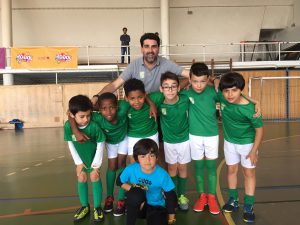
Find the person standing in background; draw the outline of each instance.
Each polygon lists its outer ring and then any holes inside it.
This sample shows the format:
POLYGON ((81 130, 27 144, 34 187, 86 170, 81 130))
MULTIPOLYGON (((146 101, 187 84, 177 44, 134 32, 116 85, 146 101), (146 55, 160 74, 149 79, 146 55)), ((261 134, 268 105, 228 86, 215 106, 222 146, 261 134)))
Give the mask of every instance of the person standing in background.
POLYGON ((127 29, 125 26, 123 29, 123 33, 120 37, 121 45, 121 61, 122 65, 124 62, 124 58, 126 54, 128 58, 127 63, 130 64, 130 49, 129 45, 130 41, 130 37, 127 33, 127 29))

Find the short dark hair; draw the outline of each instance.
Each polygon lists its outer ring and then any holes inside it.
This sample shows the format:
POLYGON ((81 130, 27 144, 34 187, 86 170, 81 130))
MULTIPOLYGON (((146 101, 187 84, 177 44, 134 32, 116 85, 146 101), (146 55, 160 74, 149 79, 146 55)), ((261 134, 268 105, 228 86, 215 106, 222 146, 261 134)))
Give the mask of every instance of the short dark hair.
POLYGON ((123 32, 125 28, 127 31, 127 28, 125 27, 123 27, 122 31, 123 29, 123 32))
POLYGON ((140 91, 144 93, 146 93, 145 91, 145 87, 143 82, 142 81, 135 78, 133 78, 128 80, 124 83, 124 87, 125 95, 128 96, 128 94, 132 91, 140 91))
POLYGON ((145 34, 141 36, 140 41, 140 42, 142 48, 144 44, 144 41, 148 39, 153 40, 155 40, 157 42, 158 48, 160 45, 160 40, 159 36, 154 33, 145 33, 145 34))
POLYGON ((162 85, 163 82, 168 79, 176 81, 179 86, 179 79, 177 75, 173 73, 168 71, 169 72, 166 72, 161 75, 160 84, 162 85))
POLYGON ((89 110, 92 110, 93 108, 91 100, 86 96, 84 95, 77 95, 73 97, 69 100, 69 111, 74 115, 80 111, 83 112, 85 112, 89 110))
POLYGON ((230 88, 235 87, 241 90, 241 91, 243 90, 245 85, 245 81, 242 75, 236 72, 229 72, 221 76, 220 85, 219 84, 221 92, 222 90, 230 88))
POLYGON ((136 162, 137 160, 138 162, 138 156, 141 155, 145 155, 149 153, 154 153, 157 158, 159 154, 159 151, 157 143, 151 139, 147 138, 144 139, 141 139, 137 142, 136 143, 133 148, 133 156, 136 162))
POLYGON ((192 64, 191 68, 190 69, 190 76, 191 78, 193 74, 194 75, 198 77, 201 76, 210 76, 210 73, 208 68, 206 64, 205 63, 201 63, 200 62, 192 64))
POLYGON ((103 100, 112 100, 116 106, 118 103, 117 97, 112 93, 108 92, 106 92, 102 94, 98 97, 98 104, 100 105, 103 100))

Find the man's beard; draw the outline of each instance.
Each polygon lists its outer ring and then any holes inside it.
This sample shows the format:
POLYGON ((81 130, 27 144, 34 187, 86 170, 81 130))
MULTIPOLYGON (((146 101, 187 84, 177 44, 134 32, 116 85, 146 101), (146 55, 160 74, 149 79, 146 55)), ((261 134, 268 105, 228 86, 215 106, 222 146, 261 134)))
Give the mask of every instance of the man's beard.
POLYGON ((157 60, 157 56, 153 53, 149 53, 144 56, 144 60, 148 63, 152 63, 156 61, 157 60))

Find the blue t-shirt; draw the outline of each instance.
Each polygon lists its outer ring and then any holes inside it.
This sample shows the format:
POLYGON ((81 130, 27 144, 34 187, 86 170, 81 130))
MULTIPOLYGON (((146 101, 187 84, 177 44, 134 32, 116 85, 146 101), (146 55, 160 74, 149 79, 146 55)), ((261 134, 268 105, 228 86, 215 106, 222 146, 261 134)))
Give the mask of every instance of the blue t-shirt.
POLYGON ((146 193, 147 204, 154 206, 165 206, 165 200, 162 192, 167 192, 173 190, 175 186, 171 178, 168 174, 164 169, 157 165, 155 169, 151 174, 147 174, 142 171, 139 163, 134 163, 127 166, 124 170, 120 176, 120 179, 122 183, 138 184, 149 187, 147 188, 146 193))

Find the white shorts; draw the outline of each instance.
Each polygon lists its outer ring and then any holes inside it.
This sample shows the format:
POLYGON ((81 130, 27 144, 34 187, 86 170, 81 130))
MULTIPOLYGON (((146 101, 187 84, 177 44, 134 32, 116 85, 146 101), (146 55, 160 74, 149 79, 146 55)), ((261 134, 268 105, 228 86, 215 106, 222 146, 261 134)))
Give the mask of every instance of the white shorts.
POLYGON ((241 165, 246 168, 255 168, 255 165, 253 165, 252 166, 250 158, 246 159, 246 157, 252 149, 253 143, 249 144, 234 144, 224 140, 224 149, 225 161, 227 165, 233 165, 237 164, 241 162, 241 165))
POLYGON ((209 159, 217 159, 218 157, 219 138, 218 134, 217 136, 203 137, 205 136, 197 136, 190 134, 189 135, 190 144, 191 152, 191 158, 194 160, 200 160, 204 158, 204 156, 209 159))
POLYGON ((176 144, 164 142, 165 161, 169 164, 176 164, 174 163, 184 164, 189 163, 191 160, 190 146, 189 141, 184 141, 186 142, 178 143, 174 143, 176 144))
POLYGON ((108 159, 117 158, 118 154, 127 155, 128 151, 128 139, 126 135, 125 137, 120 143, 116 144, 112 144, 106 143, 107 155, 108 159))
MULTIPOLYGON (((128 137, 128 155, 133 155, 133 149, 134 145, 140 140, 145 138, 138 138, 132 137, 128 137)), ((151 139, 156 142, 159 147, 158 134, 158 133, 155 134, 149 137, 144 137, 147 138, 151 139)))

